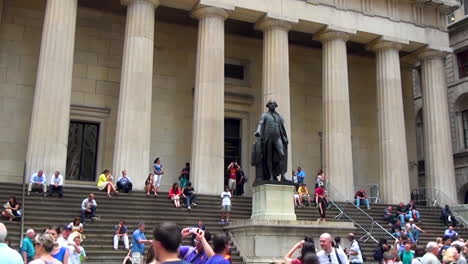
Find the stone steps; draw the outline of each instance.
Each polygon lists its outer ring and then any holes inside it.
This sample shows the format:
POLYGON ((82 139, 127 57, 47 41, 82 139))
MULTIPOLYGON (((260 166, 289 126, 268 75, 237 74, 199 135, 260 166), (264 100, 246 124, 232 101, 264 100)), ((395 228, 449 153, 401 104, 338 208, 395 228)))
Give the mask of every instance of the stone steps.
MULTIPOLYGON (((52 224, 61 225, 71 222, 74 217, 79 216, 81 202, 91 191, 95 194, 98 205, 97 214, 101 217, 101 221, 86 223, 84 232, 87 237, 83 245, 89 256, 89 263, 93 264, 120 263, 126 253, 122 250, 114 251, 112 247, 113 227, 121 217, 127 221, 130 232, 134 231, 139 221, 144 221, 148 227, 146 233, 147 237, 151 237, 151 229, 154 224, 165 221, 175 222, 181 226, 192 226, 201 218, 211 233, 223 232, 223 226, 218 224, 219 216, 220 196, 199 195, 197 199, 198 206, 189 211, 184 208, 174 208, 166 193, 162 193, 157 197, 152 196, 148 197, 142 192, 134 192, 127 194, 121 194, 111 198, 106 197, 104 192, 99 192, 93 187, 66 187, 65 192, 65 197, 61 199, 55 197, 45 198, 35 192, 25 199, 25 228, 32 228, 39 231, 52 224)), ((428 232, 421 234, 421 245, 442 235, 445 228, 439 221, 440 209, 428 207, 418 206, 423 222, 418 225, 428 232)), ((251 217, 251 197, 232 197, 233 209, 231 219, 247 219, 251 217)), ((366 229, 371 230, 371 224, 367 216, 349 204, 343 203, 337 203, 343 211, 366 229)), ((18 184, 5 183, 0 185, 0 203, 5 203, 9 194, 15 194, 20 201, 22 187, 18 184)), ((317 208, 313 207, 296 208, 297 219, 315 221, 319 216, 317 208)), ((391 230, 381 219, 386 205, 377 204, 372 206, 371 210, 363 210, 388 230, 391 230)), ((17 247, 19 243, 20 222, 6 223, 8 228, 13 247, 17 247)), ((359 243, 365 255, 371 260, 373 250, 376 245, 373 240, 359 243)), ((327 212, 327 221, 350 221, 344 218, 337 220, 333 218, 340 213, 336 208, 330 208, 327 212)), ((232 252, 232 259, 234 263, 243 263, 235 246, 232 252)), ((372 235, 377 239, 388 236, 383 230, 373 229, 372 235)), ((364 232, 357 228, 355 232, 357 237, 363 236, 364 232)), ((468 233, 464 230, 457 230, 466 237, 468 233)), ((191 243, 187 238, 184 243, 191 243)), ((315 237, 320 234, 311 234, 315 237)))

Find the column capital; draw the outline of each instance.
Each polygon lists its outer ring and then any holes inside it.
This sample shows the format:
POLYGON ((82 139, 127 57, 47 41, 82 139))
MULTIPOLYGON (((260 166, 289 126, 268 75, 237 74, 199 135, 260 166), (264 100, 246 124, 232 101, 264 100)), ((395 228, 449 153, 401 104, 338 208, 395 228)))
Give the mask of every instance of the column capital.
POLYGON ((201 18, 208 17, 219 17, 225 20, 229 17, 229 12, 223 8, 206 6, 203 6, 199 7, 195 7, 191 12, 191 16, 195 18, 200 20, 201 18))
POLYGON ((136 2, 140 1, 144 2, 148 2, 152 4, 156 7, 159 6, 160 2, 159 0, 120 0, 121 4, 121 5, 128 6, 133 3, 136 2))
POLYGON ((328 25, 314 34, 314 39, 318 40, 322 42, 326 42, 332 40, 340 39, 346 41, 351 37, 349 36, 356 34, 356 30, 349 29, 336 26, 328 25))
POLYGON ((425 48, 417 52, 417 57, 422 60, 429 59, 443 59, 451 52, 445 51, 431 49, 425 48))
POLYGON ((264 31, 274 28, 281 29, 285 31, 289 31, 292 27, 293 23, 288 21, 265 16, 258 20, 255 25, 255 29, 259 30, 264 31))
POLYGON ((409 41, 407 40, 398 39, 382 36, 372 41, 368 44, 367 44, 366 48, 375 52, 380 51, 378 50, 392 49, 401 50, 403 46, 404 45, 409 43, 409 41))

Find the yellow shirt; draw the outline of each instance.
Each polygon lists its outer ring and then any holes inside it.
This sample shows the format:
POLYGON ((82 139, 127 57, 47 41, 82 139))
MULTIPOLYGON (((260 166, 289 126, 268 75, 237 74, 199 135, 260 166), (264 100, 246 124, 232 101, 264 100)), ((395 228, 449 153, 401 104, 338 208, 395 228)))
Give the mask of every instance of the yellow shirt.
POLYGON ((99 186, 105 182, 107 182, 107 178, 105 174, 101 174, 98 179, 97 186, 99 186))
POLYGON ((309 194, 307 187, 300 186, 298 189, 298 193, 301 194, 305 195, 309 194))

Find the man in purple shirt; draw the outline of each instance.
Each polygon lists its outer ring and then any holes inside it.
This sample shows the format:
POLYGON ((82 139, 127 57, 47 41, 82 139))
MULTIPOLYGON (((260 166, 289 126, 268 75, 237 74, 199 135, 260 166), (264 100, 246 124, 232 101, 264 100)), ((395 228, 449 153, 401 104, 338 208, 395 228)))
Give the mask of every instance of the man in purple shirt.
POLYGON ((187 246, 179 246, 179 258, 188 262, 192 264, 205 264, 208 259, 214 255, 214 253, 209 243, 211 239, 211 234, 200 229, 195 227, 187 227, 182 230, 181 234, 183 238, 191 234, 195 234, 197 236, 194 240, 195 247, 187 246))
POLYGON ((230 264, 229 258, 231 257, 229 256, 230 248, 229 237, 222 233, 219 234, 215 234, 213 238, 213 244, 215 255, 209 258, 206 264, 230 264))

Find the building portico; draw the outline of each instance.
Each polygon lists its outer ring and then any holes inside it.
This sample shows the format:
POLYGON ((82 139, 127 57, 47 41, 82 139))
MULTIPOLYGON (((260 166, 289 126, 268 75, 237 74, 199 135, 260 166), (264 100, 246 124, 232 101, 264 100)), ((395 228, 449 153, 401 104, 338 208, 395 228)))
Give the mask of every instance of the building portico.
POLYGON ((237 146, 241 164, 249 178, 248 187, 253 183, 255 176, 250 164, 250 150, 259 116, 267 100, 275 98, 289 135, 288 178, 298 165, 308 173, 306 184, 313 185, 316 170, 323 168, 332 186, 330 193, 335 200, 351 199, 357 185, 378 184, 385 203, 395 203, 410 200, 410 189, 416 187, 417 171, 411 164, 417 161, 414 117, 412 107, 411 67, 402 66, 401 56, 416 58, 423 66, 423 84, 428 98, 424 106, 427 116, 426 147, 426 171, 432 185, 451 194, 455 182, 450 152, 439 139, 449 140, 447 131, 435 128, 448 124, 447 103, 440 95, 446 84, 441 80, 443 57, 433 55, 450 52, 444 15, 458 5, 453 1, 401 1, 249 0, 125 0, 107 0, 97 4, 92 1, 67 0, 71 6, 57 5, 57 0, 38 0, 39 5, 30 5, 24 0, 5 0, 0 31, 0 65, 6 73, 20 72, 16 75, 5 75, 5 83, 0 89, 4 106, 0 116, 0 123, 11 123, 16 130, 28 130, 29 134, 7 130, 0 138, 0 145, 11 150, 0 161, 4 169, 0 173, 0 180, 15 181, 22 176, 25 163, 27 175, 42 168, 48 176, 57 169, 67 172, 84 164, 94 164, 96 174, 104 168, 112 168, 115 177, 125 168, 134 182, 134 189, 142 189, 153 159, 160 157, 164 166, 163 189, 175 183, 185 162, 192 162, 191 180, 199 193, 220 194, 224 185, 226 139, 225 118, 240 119, 237 133, 240 139, 237 146), (88 161, 77 153, 77 160, 69 160, 74 152, 69 148, 75 140, 68 135, 68 154, 65 129, 72 120, 96 125, 99 132, 95 145, 96 159, 88 161), (67 36, 53 36, 60 18, 47 11, 55 8, 67 18, 67 36), (43 55, 51 47, 63 47, 67 60, 58 61, 59 66, 44 62, 56 61, 43 55), (67 72, 60 74, 63 84, 55 84, 57 69, 67 72), (60 106, 49 109, 51 93, 60 106), (226 77, 232 67, 234 74, 226 77), (42 23, 53 19, 57 23, 42 23))

